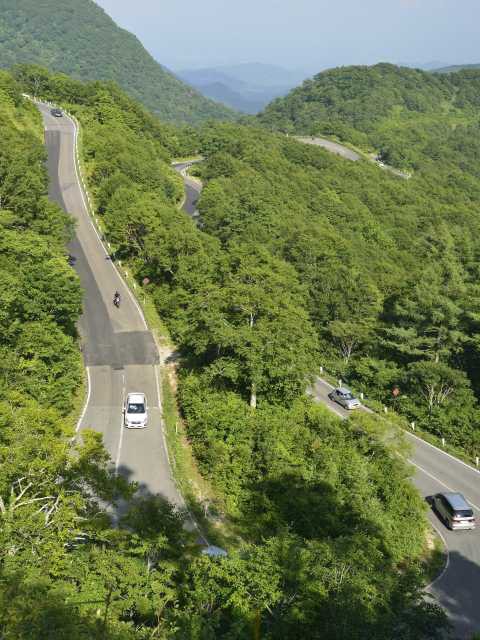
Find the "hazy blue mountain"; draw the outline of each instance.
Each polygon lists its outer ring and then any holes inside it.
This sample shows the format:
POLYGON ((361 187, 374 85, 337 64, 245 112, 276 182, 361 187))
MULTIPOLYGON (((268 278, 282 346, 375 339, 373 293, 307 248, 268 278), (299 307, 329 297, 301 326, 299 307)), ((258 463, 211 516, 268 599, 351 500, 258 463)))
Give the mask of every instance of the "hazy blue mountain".
POLYGON ((293 70, 274 65, 259 63, 246 63, 234 65, 226 65, 216 69, 228 76, 236 79, 250 85, 260 87, 270 87, 289 86, 292 88, 301 82, 310 75, 303 70, 293 70))
POLYGON ((413 62, 397 62, 398 66, 416 69, 420 69, 426 71, 430 71, 435 70, 439 68, 448 66, 448 63, 443 61, 436 61, 420 62, 417 61, 413 62))
POLYGON ((271 65, 256 63, 249 63, 209 68, 180 70, 177 74, 183 81, 193 86, 204 95, 235 109, 247 113, 254 114, 260 111, 275 98, 286 95, 293 88, 303 81, 307 76, 307 72, 294 71, 271 65))

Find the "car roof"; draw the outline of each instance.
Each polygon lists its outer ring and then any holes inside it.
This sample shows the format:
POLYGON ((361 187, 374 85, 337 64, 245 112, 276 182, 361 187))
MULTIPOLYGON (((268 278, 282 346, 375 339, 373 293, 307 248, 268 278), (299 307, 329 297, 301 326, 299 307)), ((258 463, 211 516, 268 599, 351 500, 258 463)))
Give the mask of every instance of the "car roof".
POLYGON ((340 387, 336 389, 343 394, 351 394, 351 392, 348 388, 344 387, 340 387))
POLYGON ((144 403, 145 401, 145 394, 138 392, 133 392, 128 394, 127 399, 129 402, 134 403, 144 403))
POLYGON ((458 510, 471 509, 470 505, 466 501, 462 494, 458 493, 450 492, 440 494, 445 497, 450 504, 454 510, 458 510))

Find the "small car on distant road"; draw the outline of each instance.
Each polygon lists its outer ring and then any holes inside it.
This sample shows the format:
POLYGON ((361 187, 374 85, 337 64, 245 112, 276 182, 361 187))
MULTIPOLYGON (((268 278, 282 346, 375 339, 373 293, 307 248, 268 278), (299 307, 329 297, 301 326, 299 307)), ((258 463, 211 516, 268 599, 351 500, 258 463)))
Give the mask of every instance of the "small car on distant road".
POLYGON ((356 409, 361 407, 361 404, 358 399, 354 397, 352 393, 348 388, 343 387, 339 387, 332 390, 328 395, 329 399, 339 404, 344 408, 348 410, 356 409))
POLYGON ((63 113, 61 109, 57 108, 53 108, 52 110, 51 108, 51 115, 55 117, 63 117, 63 113))
POLYGON ((147 426, 148 418, 148 413, 147 402, 145 394, 137 392, 128 393, 125 403, 124 412, 124 424, 126 428, 144 428, 147 426))
POLYGON ((448 528, 452 530, 463 529, 475 529, 475 518, 471 507, 461 493, 447 492, 435 494, 431 500, 431 504, 438 515, 448 528))

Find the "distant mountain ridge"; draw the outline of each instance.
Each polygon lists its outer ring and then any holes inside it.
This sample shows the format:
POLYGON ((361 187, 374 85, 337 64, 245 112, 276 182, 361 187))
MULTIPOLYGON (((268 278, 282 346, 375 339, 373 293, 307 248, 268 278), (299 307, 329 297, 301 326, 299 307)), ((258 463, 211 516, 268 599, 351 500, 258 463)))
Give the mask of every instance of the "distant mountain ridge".
POLYGON ((460 71, 472 69, 480 69, 480 63, 476 64, 453 65, 439 68, 431 70, 435 73, 454 73, 460 71))
POLYGON ((208 68, 182 70, 177 72, 178 77, 195 87, 204 95, 221 102, 232 108, 251 114, 256 114, 276 98, 285 95, 308 76, 306 72, 288 70, 277 66, 257 63, 242 64, 208 68))
POLYGON ((62 72, 82 80, 112 80, 118 83, 130 96, 139 101, 162 119, 173 122, 197 123, 209 119, 232 119, 235 115, 224 106, 207 99, 192 87, 188 86, 153 59, 133 34, 121 28, 92 0, 0 0, 0 66, 6 68, 18 63, 35 63, 57 72, 62 72))

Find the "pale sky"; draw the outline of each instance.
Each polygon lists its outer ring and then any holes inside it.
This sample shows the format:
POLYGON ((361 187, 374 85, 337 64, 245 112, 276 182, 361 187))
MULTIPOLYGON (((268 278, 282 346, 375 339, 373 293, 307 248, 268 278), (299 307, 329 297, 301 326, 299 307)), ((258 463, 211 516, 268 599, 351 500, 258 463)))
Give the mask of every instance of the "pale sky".
POLYGON ((193 68, 250 62, 274 64, 313 73, 327 67, 345 64, 369 64, 381 61, 413 63, 480 63, 480 0, 133 0, 96 0, 119 25, 135 33, 150 52, 159 62, 172 69, 193 68))

